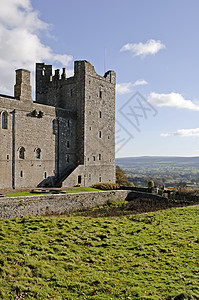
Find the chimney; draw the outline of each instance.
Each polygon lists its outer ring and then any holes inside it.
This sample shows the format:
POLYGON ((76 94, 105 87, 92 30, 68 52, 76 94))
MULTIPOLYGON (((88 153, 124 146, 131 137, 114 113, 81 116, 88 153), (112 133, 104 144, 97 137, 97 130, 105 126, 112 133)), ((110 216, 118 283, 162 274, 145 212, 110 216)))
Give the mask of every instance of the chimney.
POLYGON ((31 92, 32 89, 30 83, 30 71, 22 69, 18 69, 17 71, 16 69, 16 83, 14 87, 14 97, 18 100, 32 101, 32 97, 31 92))

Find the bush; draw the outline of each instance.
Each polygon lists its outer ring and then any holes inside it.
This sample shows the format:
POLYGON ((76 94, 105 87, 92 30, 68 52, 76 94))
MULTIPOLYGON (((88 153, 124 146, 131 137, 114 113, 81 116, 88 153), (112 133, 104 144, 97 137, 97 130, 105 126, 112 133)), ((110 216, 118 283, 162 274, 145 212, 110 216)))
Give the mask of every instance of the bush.
POLYGON ((93 188, 103 190, 112 190, 120 188, 118 187, 120 186, 116 183, 112 183, 109 182, 105 183, 96 183, 94 186, 93 184, 93 188))
POLYGON ((178 192, 179 194, 179 195, 183 196, 188 197, 196 196, 197 194, 197 192, 195 190, 186 188, 187 187, 182 187, 184 188, 180 188, 178 192))
POLYGON ((116 166, 116 183, 120 186, 124 186, 129 187, 134 186, 134 184, 129 182, 127 177, 124 171, 118 166, 116 166))

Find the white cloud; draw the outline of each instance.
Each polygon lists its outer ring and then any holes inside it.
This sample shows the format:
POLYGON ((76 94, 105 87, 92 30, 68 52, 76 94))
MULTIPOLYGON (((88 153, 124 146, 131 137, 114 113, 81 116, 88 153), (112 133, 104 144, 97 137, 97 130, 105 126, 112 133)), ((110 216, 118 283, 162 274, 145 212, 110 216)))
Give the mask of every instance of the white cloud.
POLYGON ((171 135, 172 134, 166 133, 161 133, 160 136, 163 137, 167 137, 171 135))
POLYGON ((127 82, 129 83, 124 83, 116 84, 116 92, 119 94, 126 94, 131 92, 132 91, 133 85, 131 82, 127 82))
POLYGON ((199 137, 199 128, 194 128, 196 129, 180 129, 175 132, 171 133, 161 133, 160 136, 163 137, 173 136, 188 137, 199 137))
POLYGON ((138 81, 134 81, 136 82, 132 85, 137 86, 142 85, 146 85, 149 83, 147 81, 143 80, 136 80, 138 81))
POLYGON ((50 25, 40 20, 39 16, 37 11, 34 11, 31 5, 31 0, 1 0, 0 19, 0 93, 12 93, 13 87, 14 70, 20 68, 25 68, 31 71, 34 71, 35 62, 48 62, 54 64, 59 64, 68 67, 73 59, 71 55, 54 53, 54 51, 48 46, 43 44, 39 36, 41 32, 48 32, 50 25))
POLYGON ((187 109, 197 111, 199 111, 199 106, 194 103, 190 100, 188 100, 184 99, 182 95, 178 93, 173 92, 168 94, 160 94, 153 92, 149 94, 148 101, 148 102, 153 105, 156 105, 162 107, 164 106, 169 107, 173 107, 187 109))
POLYGON ((174 133, 175 136, 179 136, 188 137, 192 136, 191 137, 195 136, 199 137, 199 128, 194 128, 196 129, 182 129, 178 130, 175 132, 174 133))
POLYGON ((121 51, 129 51, 133 53, 135 57, 136 56, 140 56, 144 57, 147 55, 153 55, 159 52, 160 50, 165 48, 165 45, 159 40, 155 41, 157 40, 150 39, 145 43, 139 42, 141 43, 128 43, 123 46, 120 50, 121 51))
POLYGON ((133 87, 141 85, 147 85, 148 83, 147 81, 143 80, 136 80, 133 84, 132 82, 124 83, 116 84, 116 90, 118 94, 126 94, 132 92, 133 88, 133 87))

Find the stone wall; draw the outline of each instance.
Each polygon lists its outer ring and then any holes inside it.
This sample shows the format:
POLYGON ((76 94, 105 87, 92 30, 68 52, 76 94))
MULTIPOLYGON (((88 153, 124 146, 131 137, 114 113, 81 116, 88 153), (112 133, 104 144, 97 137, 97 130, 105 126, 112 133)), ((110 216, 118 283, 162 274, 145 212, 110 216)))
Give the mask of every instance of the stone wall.
POLYGON ((19 197, 5 198, 0 199, 0 218, 4 219, 8 218, 12 218, 32 216, 60 215, 65 214, 69 212, 91 208, 95 206, 105 204, 109 200, 125 200, 129 192, 129 191, 120 190, 114 191, 105 191, 82 193, 50 195, 30 196, 19 197))
POLYGON ((0 188, 34 187, 46 177, 54 175, 55 165, 55 135, 52 134, 52 122, 56 117, 55 108, 38 104, 31 101, 27 101, 12 99, 0 96, 0 176, 0 188), (2 126, 2 115, 6 112, 7 116, 7 128, 3 129, 2 126), (24 159, 20 158, 19 153, 22 147, 24 150, 24 159), (36 150, 41 149, 40 158, 36 158, 36 150), (43 113, 43 117, 39 117, 39 112, 43 113))

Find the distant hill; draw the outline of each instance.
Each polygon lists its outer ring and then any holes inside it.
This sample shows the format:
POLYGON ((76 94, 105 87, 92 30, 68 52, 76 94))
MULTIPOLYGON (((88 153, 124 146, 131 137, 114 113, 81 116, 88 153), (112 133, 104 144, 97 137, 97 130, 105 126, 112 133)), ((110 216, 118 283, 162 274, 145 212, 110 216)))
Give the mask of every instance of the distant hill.
POLYGON ((121 167, 126 167, 124 168, 133 167, 143 166, 147 167, 168 166, 173 166, 177 167, 177 166, 181 167, 185 166, 186 167, 199 167, 199 156, 193 157, 185 157, 165 156, 141 156, 139 157, 132 157, 116 158, 116 165, 118 165, 121 167))

